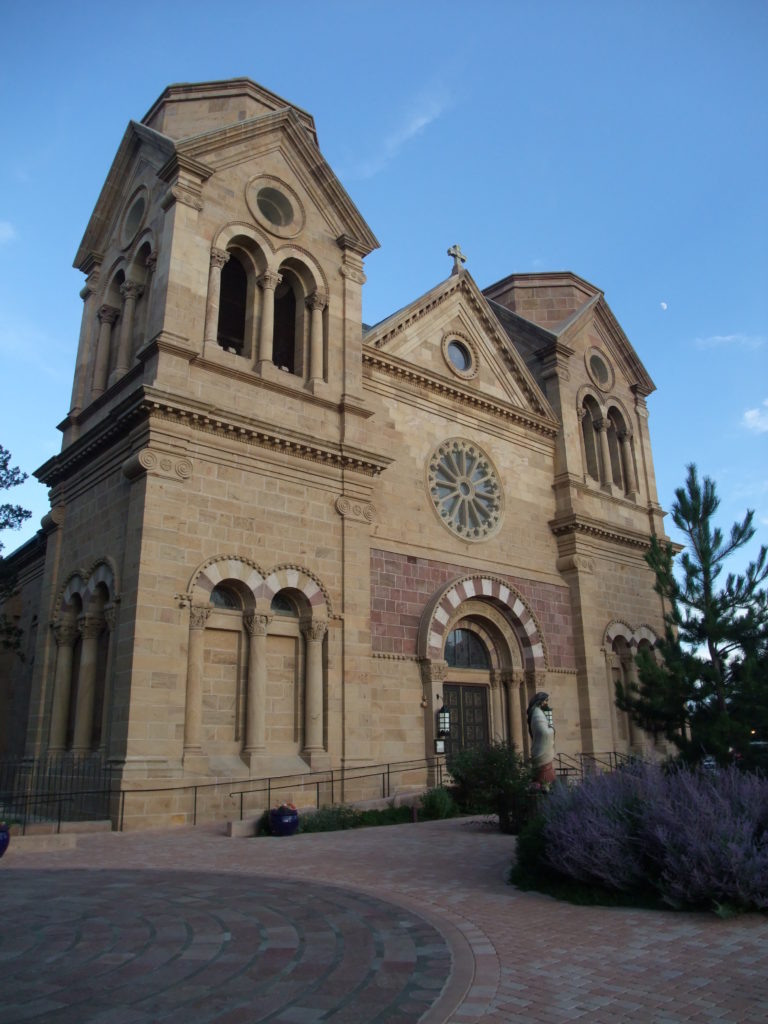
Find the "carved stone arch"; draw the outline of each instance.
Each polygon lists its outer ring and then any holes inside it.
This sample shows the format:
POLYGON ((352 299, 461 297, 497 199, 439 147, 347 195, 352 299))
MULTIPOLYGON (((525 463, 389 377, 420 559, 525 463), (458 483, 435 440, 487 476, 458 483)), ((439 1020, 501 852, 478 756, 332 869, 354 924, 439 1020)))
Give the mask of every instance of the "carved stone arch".
POLYGON ((522 668, 522 647, 518 636, 502 608, 481 599, 472 599, 460 605, 446 624, 443 642, 444 646, 450 632, 458 628, 470 628, 481 636, 489 652, 492 670, 507 671, 522 668))
POLYGON ((443 648, 448 625, 456 618, 456 612, 464 602, 476 599, 501 609, 520 645, 524 670, 541 672, 546 670, 548 659, 542 631, 534 613, 525 599, 503 577, 487 574, 473 574, 457 578, 440 589, 425 607, 420 623, 417 650, 420 658, 430 660, 442 660, 443 648))
POLYGON ((257 596, 270 601, 282 590, 288 589, 299 592, 305 599, 308 606, 308 612, 313 620, 326 620, 332 617, 332 606, 326 587, 317 576, 305 567, 293 564, 281 564, 271 569, 265 576, 263 583, 257 596))
POLYGON ((106 589, 110 603, 114 605, 119 599, 119 592, 117 582, 117 573, 114 561, 108 556, 97 560, 91 565, 87 573, 87 581, 84 596, 84 602, 88 605, 93 599, 98 587, 102 586, 106 589))
POLYGON ((118 256, 106 271, 102 270, 100 275, 101 293, 101 303, 120 307, 121 296, 118 289, 128 276, 129 264, 125 256, 118 256))
POLYGON ((259 596, 264 580, 264 575, 258 565, 248 558, 237 555, 218 555, 208 559, 195 570, 190 579, 186 595, 193 606, 207 605, 210 601, 212 591, 218 584, 228 580, 234 580, 243 585, 253 596, 254 600, 259 596))
POLYGON ((281 267, 286 261, 291 260, 298 264, 303 264, 310 273, 312 280, 306 282, 308 289, 308 294, 314 289, 328 294, 328 281, 324 271, 311 252, 301 247, 290 244, 284 244, 276 249, 276 257, 281 267))
POLYGON ((634 633, 633 629, 629 624, 622 620, 615 619, 611 621, 605 631, 604 635, 603 644, 606 650, 611 651, 615 640, 620 637, 624 639, 628 647, 633 646, 633 641, 634 633))
POLYGON ((140 262, 137 262, 139 254, 143 251, 148 249, 151 253, 156 251, 156 241, 154 232, 151 228, 147 227, 139 234, 131 247, 127 262, 127 277, 132 280, 136 280, 143 282, 146 276, 146 265, 140 262))
POLYGON ((69 573, 60 588, 55 606, 57 615, 64 615, 72 613, 75 609, 71 599, 77 594, 82 605, 86 602, 84 596, 86 591, 88 575, 87 571, 82 569, 76 569, 69 573))
POLYGON ((658 635, 650 626, 643 624, 634 630, 633 637, 635 644, 639 647, 640 643, 644 641, 648 643, 654 649, 658 642, 658 635))
POLYGON ((243 236, 252 240, 263 250, 270 269, 275 269, 271 266, 276 249, 268 236, 251 223, 239 221, 231 221, 221 226, 215 234, 212 240, 211 249, 226 250, 231 241, 238 236, 243 236))
POLYGON ((590 384, 584 384, 577 390, 576 401, 577 408, 581 408, 586 397, 592 398, 596 402, 600 409, 604 411, 606 407, 606 396, 601 393, 597 388, 590 384))
POLYGON ((619 398, 612 395, 606 400, 607 416, 611 417, 611 411, 614 407, 620 415, 624 427, 628 432, 631 437, 633 433, 632 428, 632 420, 630 414, 623 401, 619 398))

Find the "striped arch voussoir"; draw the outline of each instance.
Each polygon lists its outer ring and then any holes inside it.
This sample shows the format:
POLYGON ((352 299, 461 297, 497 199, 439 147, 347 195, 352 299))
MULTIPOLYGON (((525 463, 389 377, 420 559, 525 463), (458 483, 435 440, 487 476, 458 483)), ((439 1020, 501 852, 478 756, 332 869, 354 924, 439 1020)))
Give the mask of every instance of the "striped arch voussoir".
POLYGON ((188 595, 192 604, 208 604, 213 588, 227 580, 240 581, 253 595, 254 599, 271 600, 282 589, 296 590, 304 595, 316 618, 331 617, 331 603, 325 588, 318 578, 304 567, 293 565, 280 565, 266 572, 249 559, 233 555, 225 555, 210 559, 197 569, 190 580, 188 595))
POLYGON ((525 600, 503 578, 487 575, 477 575, 460 578, 447 585, 433 600, 425 611, 420 632, 420 645, 422 657, 434 660, 442 658, 443 647, 447 628, 462 603, 471 599, 488 600, 503 608, 513 627, 521 645, 525 669, 543 671, 546 667, 546 653, 542 634, 537 619, 525 600))

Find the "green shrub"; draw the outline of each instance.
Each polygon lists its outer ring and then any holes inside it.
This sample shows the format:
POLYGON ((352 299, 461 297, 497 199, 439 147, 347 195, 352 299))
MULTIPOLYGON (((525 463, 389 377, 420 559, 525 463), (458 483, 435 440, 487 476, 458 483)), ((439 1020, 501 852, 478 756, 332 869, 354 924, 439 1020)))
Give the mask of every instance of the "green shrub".
POLYGON ((426 791, 421 798, 419 810, 419 817, 424 820, 439 820, 454 817, 459 813, 459 809, 452 795, 447 788, 440 786, 426 791))
POLYGON ((406 823, 412 821, 412 808, 405 806, 397 807, 392 806, 382 809, 374 809, 360 811, 360 825, 363 827, 371 827, 406 823))
POLYGON ((336 805, 322 808, 313 813, 299 816, 299 831, 303 833, 312 833, 343 830, 360 827, 362 823, 361 818, 361 813, 353 808, 346 805, 336 805))
POLYGON ((535 811, 536 799, 530 791, 535 771, 526 765, 511 743, 497 742, 485 747, 466 749, 452 756, 448 762, 448 768, 456 787, 459 806, 465 813, 498 814, 500 830, 515 834, 535 811))

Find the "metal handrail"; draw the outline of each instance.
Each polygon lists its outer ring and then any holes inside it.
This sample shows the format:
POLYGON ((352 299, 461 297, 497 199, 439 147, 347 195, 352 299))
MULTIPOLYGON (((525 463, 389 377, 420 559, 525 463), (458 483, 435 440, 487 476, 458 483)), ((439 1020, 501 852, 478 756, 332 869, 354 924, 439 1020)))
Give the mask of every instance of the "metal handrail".
POLYGON ((197 824, 197 803, 198 791, 230 785, 246 786, 251 782, 258 784, 244 791, 239 789, 230 791, 229 796, 240 796, 240 812, 242 821, 243 807, 242 796, 252 792, 267 792, 270 804, 272 791, 315 786, 318 802, 320 785, 330 783, 332 787, 332 796, 337 781, 342 784, 382 774, 383 799, 391 793, 391 773, 414 769, 436 767, 441 784, 445 759, 439 758, 415 758, 402 761, 316 771, 304 773, 295 773, 263 779, 246 779, 233 783, 232 779, 209 783, 197 783, 178 786, 126 789, 120 791, 120 809, 118 830, 122 831, 124 822, 126 797, 133 794, 176 793, 193 791, 193 825, 197 824), (364 775, 357 774, 368 769, 375 769, 364 775))

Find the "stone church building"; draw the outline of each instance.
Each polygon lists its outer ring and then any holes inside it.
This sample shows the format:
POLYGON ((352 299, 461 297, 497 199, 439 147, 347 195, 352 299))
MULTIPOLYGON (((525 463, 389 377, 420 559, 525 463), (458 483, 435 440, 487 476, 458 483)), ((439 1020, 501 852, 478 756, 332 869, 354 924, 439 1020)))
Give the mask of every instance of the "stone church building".
POLYGON ((655 387, 598 288, 570 272, 513 274, 480 291, 455 247, 453 273, 373 328, 362 323, 364 260, 378 241, 321 154, 312 116, 247 79, 168 87, 140 122, 130 122, 75 258, 85 277, 83 318, 62 447, 36 474, 50 489, 51 509, 36 537, 11 556, 21 587, 12 610, 24 633, 24 661, 5 659, 1 712, 4 753, 39 757, 99 751, 115 765, 124 784, 273 776, 434 756, 438 708, 451 710, 449 750, 499 737, 526 749, 525 708, 534 691, 550 692, 560 753, 648 751, 652 743, 613 706, 614 680, 634 673, 634 653, 662 630, 662 609, 644 558, 650 533, 664 534, 655 485, 646 400, 655 387))

